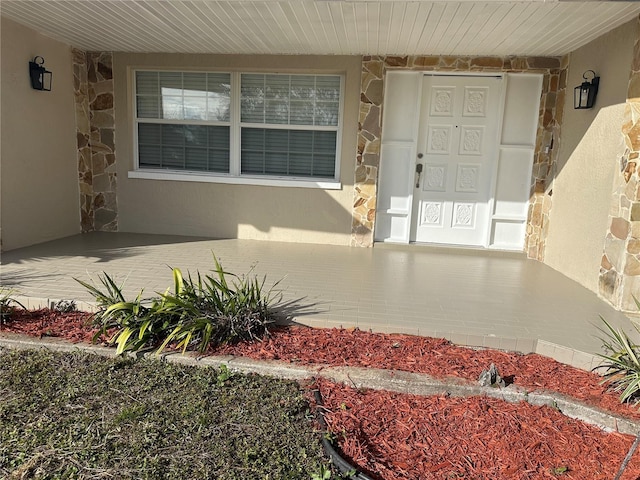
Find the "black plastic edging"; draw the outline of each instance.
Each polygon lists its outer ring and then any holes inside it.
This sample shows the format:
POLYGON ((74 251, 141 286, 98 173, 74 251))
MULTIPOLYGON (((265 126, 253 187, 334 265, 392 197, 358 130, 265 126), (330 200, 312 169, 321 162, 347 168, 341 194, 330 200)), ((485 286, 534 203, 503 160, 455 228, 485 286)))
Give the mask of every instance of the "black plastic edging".
MULTIPOLYGON (((349 478, 357 480, 375 480, 359 470, 344 459, 330 440, 328 440, 324 435, 321 440, 324 449, 331 459, 333 463, 340 471, 343 474, 351 473, 349 478)), ((314 390, 315 399, 318 405, 316 412, 316 417, 322 428, 326 431, 327 425, 320 407, 323 405, 322 398, 319 390, 314 390)))

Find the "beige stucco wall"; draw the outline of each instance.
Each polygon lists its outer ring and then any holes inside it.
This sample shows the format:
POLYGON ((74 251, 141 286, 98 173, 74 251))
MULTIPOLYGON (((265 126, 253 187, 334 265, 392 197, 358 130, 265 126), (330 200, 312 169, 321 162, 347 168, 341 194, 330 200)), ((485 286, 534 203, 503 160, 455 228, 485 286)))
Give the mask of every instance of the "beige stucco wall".
POLYGON ((624 151, 621 129, 637 24, 634 20, 606 34, 574 52, 570 56, 565 109, 562 131, 562 138, 553 190, 553 206, 551 212, 545 259, 545 263, 580 283, 594 292, 598 292, 598 278, 605 236, 609 225, 609 214, 614 174, 619 167, 618 156, 624 151), (588 110, 573 110, 573 88, 583 82, 582 74, 587 70, 594 70, 601 78, 595 108, 588 110))
POLYGON ((224 238, 236 238, 335 244, 348 245, 350 236, 360 85, 361 58, 340 56, 315 57, 283 56, 220 56, 212 55, 134 54, 116 53, 113 60, 115 99, 116 135, 118 150, 118 203, 120 231, 196 235, 224 238), (242 71, 337 73, 345 74, 345 96, 340 165, 342 187, 339 191, 313 188, 269 187, 264 186, 152 180, 127 178, 134 165, 131 115, 132 101, 129 89, 131 67, 210 69, 242 71))
POLYGON ((74 234, 80 232, 79 215, 79 197, 76 160, 75 119, 70 46, 43 36, 28 28, 2 17, 1 22, 1 76, 0 103, 1 141, 0 159, 1 191, 0 198, 2 249, 8 250, 74 234), (52 92, 34 91, 30 85, 27 63, 37 55, 44 57, 46 68, 53 72, 52 92))

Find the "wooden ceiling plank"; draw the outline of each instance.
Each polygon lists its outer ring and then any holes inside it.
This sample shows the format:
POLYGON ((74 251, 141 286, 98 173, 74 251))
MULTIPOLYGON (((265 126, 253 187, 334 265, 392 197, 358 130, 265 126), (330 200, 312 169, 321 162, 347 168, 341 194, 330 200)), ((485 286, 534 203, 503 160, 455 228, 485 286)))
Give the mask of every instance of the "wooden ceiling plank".
POLYGON ((167 31, 169 27, 165 22, 163 22, 141 2, 109 2, 110 15, 119 23, 122 25, 123 29, 119 34, 120 37, 134 40, 138 44, 143 46, 140 51, 156 52, 162 50, 170 52, 174 52, 177 50, 167 31))
MULTIPOLYGON (((590 14, 600 15, 600 13, 592 12, 587 3, 584 4, 585 8, 578 11, 578 15, 571 15, 567 16, 563 14, 569 10, 562 4, 553 5, 554 12, 546 17, 550 21, 544 26, 545 31, 538 34, 530 43, 531 48, 536 51, 556 51, 556 45, 562 44, 564 40, 571 37, 589 18, 590 14)), ((595 5, 595 3, 590 3, 590 5, 595 5)), ((575 12, 575 10, 570 11, 575 12)))
POLYGON ((303 51, 308 54, 317 54, 322 49, 318 48, 325 42, 324 45, 331 45, 332 51, 339 55, 345 52, 339 41, 337 32, 332 15, 332 11, 326 3, 313 2, 313 4, 307 4, 301 5, 301 9, 305 12, 303 14, 306 19, 306 25, 312 25, 312 28, 301 27, 307 31, 307 38, 306 49, 303 51))
POLYGON ((526 46, 531 44, 532 40, 536 38, 540 33, 540 29, 546 28, 545 25, 548 20, 549 13, 552 7, 550 4, 543 8, 531 9, 527 8, 525 14, 525 20, 520 26, 509 43, 509 49, 513 52, 508 55, 522 55, 527 50, 526 46))
POLYGON ((505 4, 488 3, 483 5, 474 11, 468 16, 466 28, 463 34, 458 35, 457 41, 450 42, 450 47, 452 52, 462 52, 467 55, 475 55, 480 53, 477 49, 478 36, 490 27, 488 26, 494 18, 502 18, 503 12, 509 10, 509 5, 505 4))
POLYGON ((208 41, 207 43, 213 51, 209 53, 227 53, 231 50, 229 48, 228 37, 222 34, 217 17, 213 18, 203 9, 207 6, 202 2, 183 2, 179 8, 184 11, 184 15, 189 15, 192 19, 194 26, 199 29, 202 34, 208 41))
POLYGON ((182 35, 189 39, 190 53, 206 53, 204 52, 217 53, 220 51, 218 42, 211 37, 210 33, 213 29, 207 27, 198 16, 195 11, 189 8, 194 2, 167 2, 164 6, 168 15, 172 16, 172 22, 182 35))
POLYGON ((228 54, 233 53, 239 53, 243 52, 243 47, 233 28, 233 24, 226 11, 220 8, 215 8, 211 2, 199 2, 199 5, 208 20, 215 23, 218 34, 223 38, 226 43, 226 47, 223 51, 228 54))
MULTIPOLYGON (((319 25, 325 38, 338 48, 333 49, 337 54, 346 54, 348 51, 348 39, 344 19, 342 15, 342 10, 333 6, 328 3, 313 2, 313 10, 315 17, 309 22, 313 25, 319 25)), ((317 52, 314 48, 313 53, 317 52)), ((320 38, 318 34, 315 35, 320 38)))
POLYGON ((496 8, 496 4, 484 4, 477 3, 471 4, 471 8, 467 13, 465 17, 462 21, 458 22, 458 26, 456 32, 448 38, 444 48, 449 54, 466 54, 473 53, 472 48, 474 36, 473 31, 477 32, 484 24, 490 18, 490 14, 495 12, 496 8), (471 41, 468 40, 471 36, 471 41))
POLYGON ((500 31, 502 25, 507 23, 506 19, 513 15, 515 10, 519 8, 525 8, 520 4, 505 4, 495 12, 496 13, 489 18, 481 29, 476 33, 473 41, 474 47, 472 54, 482 56, 491 54, 489 50, 487 50, 485 46, 495 34, 496 31, 500 31))
POLYGON ((265 37, 265 44, 270 45, 268 50, 280 54, 285 53, 289 54, 295 52, 295 42, 291 41, 288 34, 283 25, 282 18, 276 17, 275 13, 271 6, 278 4, 267 2, 253 2, 251 8, 255 10, 261 20, 256 20, 256 24, 260 24, 265 37))
POLYGON ((290 20, 289 12, 285 11, 286 4, 280 2, 270 4, 271 13, 273 17, 279 19, 278 24, 281 31, 281 37, 287 45, 294 46, 294 50, 299 50, 301 46, 305 44, 305 42, 301 41, 300 36, 301 31, 297 29, 297 25, 292 23, 290 20))
POLYGON ((473 4, 460 2, 450 7, 447 5, 442 23, 438 25, 437 30, 434 34, 435 41, 434 52, 441 55, 447 55, 450 53, 444 48, 448 41, 448 35, 455 33, 458 29, 459 22, 464 19, 471 9, 473 4))
MULTIPOLYGON (((419 40, 422 34, 433 4, 432 3, 424 4, 414 2, 403 4, 402 19, 398 24, 398 28, 391 32, 391 36, 395 38, 396 47, 393 52, 394 55, 404 55, 409 54, 415 51, 414 47, 419 40)), ((395 4, 396 10, 402 4, 395 4)))
POLYGON ((504 48, 506 42, 510 42, 519 35, 518 31, 524 23, 526 23, 536 9, 536 5, 532 4, 522 4, 522 8, 514 9, 510 15, 505 18, 505 22, 501 23, 502 27, 499 31, 499 35, 494 35, 487 38, 487 42, 481 47, 485 50, 494 52, 493 55, 501 56, 512 55, 517 55, 519 52, 505 53, 508 48, 504 48))
POLYGON ((234 32, 240 43, 240 51, 235 53, 249 52, 259 54, 264 53, 264 46, 260 40, 253 33, 253 27, 247 15, 243 15, 244 11, 243 4, 232 2, 219 2, 218 4, 227 16, 231 31, 234 32))
POLYGON ((440 47, 440 51, 449 55, 455 54, 455 44, 465 35, 477 14, 482 7, 480 4, 473 3, 469 3, 461 6, 456 15, 457 20, 450 25, 447 33, 439 43, 440 47))
MULTIPOLYGON (((107 44, 106 50, 113 51, 126 50, 128 45, 139 47, 140 43, 151 49, 153 43, 132 39, 130 35, 131 23, 127 16, 120 16, 113 12, 113 6, 101 2, 97 2, 89 6, 84 4, 78 5, 72 5, 67 3, 59 5, 57 10, 63 19, 63 24, 69 28, 83 34, 83 38, 94 39, 98 36, 102 42, 107 44)), ((86 42, 86 51, 98 51, 106 49, 99 43, 86 42)), ((40 8, 46 7, 43 4, 40 8)))
POLYGON ((637 18, 638 13, 633 5, 629 5, 629 10, 628 17, 620 16, 620 12, 602 12, 596 17, 590 17, 590 20, 587 22, 572 35, 562 40, 562 46, 569 49, 570 52, 589 43, 589 42, 627 22, 637 18))
MULTIPOLYGON (((338 47, 336 51, 340 54, 345 54, 348 50, 349 41, 343 18, 343 13, 339 5, 336 5, 331 2, 313 2, 313 10, 316 16, 310 23, 317 24, 322 30, 323 34, 330 38, 333 33, 338 47)), ((308 9, 311 10, 311 5, 308 9)))
POLYGON ((338 30, 343 29, 345 36, 345 49, 340 53, 347 54, 352 54, 358 51, 359 42, 357 29, 353 28, 356 24, 356 19, 353 3, 346 4, 337 2, 327 2, 333 21, 339 20, 338 30))
POLYGON ((376 44, 376 52, 385 51, 389 50, 388 44, 390 39, 389 34, 393 4, 389 3, 379 3, 377 6, 377 32, 378 32, 376 44))
POLYGON ((56 19, 58 12, 47 12, 43 9, 35 10, 28 8, 27 2, 13 2, 10 4, 2 3, 2 12, 3 16, 37 31, 43 35, 51 38, 57 41, 63 42, 84 50, 86 45, 84 42, 83 37, 78 31, 64 24, 53 24, 52 19, 56 19))
MULTIPOLYGON (((170 52, 196 53, 197 51, 194 47, 193 42, 186 39, 186 33, 189 28, 182 19, 177 16, 172 3, 168 2, 152 2, 141 3, 141 7, 148 12, 149 19, 155 22, 158 27, 164 24, 165 30, 161 34, 164 42, 165 37, 170 43, 170 52)), ((130 4, 135 5, 135 2, 119 2, 118 5, 125 5, 130 4)), ((140 31, 144 31, 143 27, 140 31)), ((116 2, 111 3, 116 4, 116 2)))
POLYGON ((353 5, 354 16, 352 20, 351 28, 357 32, 357 41, 355 44, 355 49, 351 49, 351 53, 362 52, 367 51, 377 53, 375 48, 373 48, 374 42, 370 42, 370 38, 376 37, 376 32, 371 32, 373 26, 377 26, 377 21, 375 18, 375 13, 369 7, 370 4, 363 2, 354 2, 353 5))
POLYGON ((389 19, 387 23, 386 40, 385 47, 380 50, 388 52, 394 55, 401 51, 400 44, 401 35, 394 34, 397 32, 402 32, 409 18, 408 12, 409 6, 405 3, 401 4, 391 4, 389 14, 389 19))
POLYGON ((431 5, 430 9, 427 13, 427 17, 420 35, 414 44, 417 52, 421 52, 418 54, 435 55, 439 54, 435 50, 435 44, 437 41, 435 35, 437 27, 442 21, 447 6, 443 3, 436 3, 431 5))
POLYGON ((391 19, 389 23, 388 39, 389 53, 394 55, 407 51, 408 41, 412 34, 412 29, 415 28, 416 14, 420 4, 412 3, 405 3, 401 4, 393 4, 392 8, 391 19), (400 32, 409 32, 402 36, 400 32), (393 47, 390 46, 393 42, 393 47))
MULTIPOLYGON (((309 24, 309 14, 307 10, 301 3, 295 4, 285 1, 282 5, 283 12, 297 41, 295 43, 301 47, 297 47, 308 54, 311 50, 313 45, 319 42, 314 31, 304 27, 309 24)), ((322 26, 322 32, 326 35, 324 23, 327 21, 325 19, 322 26)), ((320 16, 319 12, 316 11, 314 16, 320 16)))
MULTIPOLYGON (((254 36, 257 32, 256 41, 259 42, 260 47, 257 53, 264 54, 272 51, 272 45, 271 38, 267 29, 266 25, 269 21, 265 21, 255 8, 254 3, 244 2, 234 4, 234 7, 237 8, 239 14, 237 18, 242 19, 245 24, 249 25, 249 29, 244 32, 253 32, 254 36)), ((290 53, 288 52, 279 52, 282 53, 290 53)))

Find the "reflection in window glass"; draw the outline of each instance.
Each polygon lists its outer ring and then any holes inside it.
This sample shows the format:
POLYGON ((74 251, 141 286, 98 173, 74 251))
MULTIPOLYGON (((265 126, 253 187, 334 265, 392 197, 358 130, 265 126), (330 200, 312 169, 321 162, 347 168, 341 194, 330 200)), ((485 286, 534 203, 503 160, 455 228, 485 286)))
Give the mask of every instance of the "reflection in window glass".
POLYGON ((333 126, 338 126, 339 116, 340 76, 277 75, 241 74, 241 122, 246 123, 333 126))
POLYGON ((147 118, 181 120, 195 120, 228 122, 230 118, 231 81, 229 73, 154 72, 140 71, 136 73, 136 109, 138 118, 147 118))

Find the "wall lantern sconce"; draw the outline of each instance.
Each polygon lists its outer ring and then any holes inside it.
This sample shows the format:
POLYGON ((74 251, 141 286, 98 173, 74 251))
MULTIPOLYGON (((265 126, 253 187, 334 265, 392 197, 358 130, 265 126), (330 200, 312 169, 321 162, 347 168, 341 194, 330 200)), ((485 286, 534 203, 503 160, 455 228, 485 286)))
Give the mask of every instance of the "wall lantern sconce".
POLYGON ((587 70, 583 75, 584 82, 579 86, 574 88, 574 109, 588 109, 593 107, 597 95, 600 77, 597 76, 593 70, 587 70), (593 75, 590 82, 587 77, 587 76, 589 72, 593 75))
POLYGON ((36 90, 51 91, 52 77, 52 73, 44 68, 44 58, 40 56, 36 56, 33 60, 29 62, 29 70, 32 88, 36 90))

